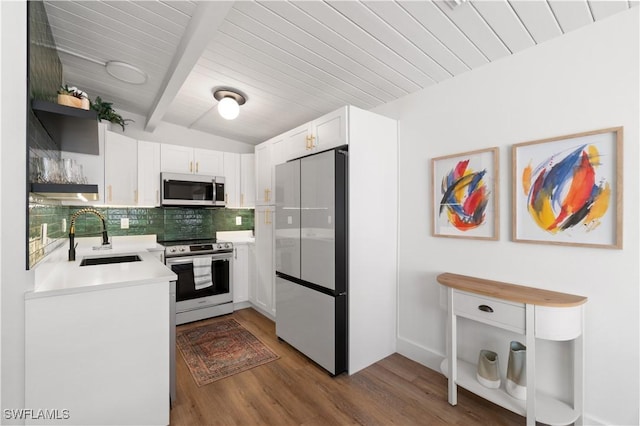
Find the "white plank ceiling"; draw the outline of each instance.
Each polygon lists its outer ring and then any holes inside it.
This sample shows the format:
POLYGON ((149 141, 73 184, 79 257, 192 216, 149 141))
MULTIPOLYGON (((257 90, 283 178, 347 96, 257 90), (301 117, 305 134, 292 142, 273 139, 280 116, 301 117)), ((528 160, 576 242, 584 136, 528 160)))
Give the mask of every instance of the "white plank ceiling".
POLYGON ((469 0, 456 7, 454 1, 215 1, 47 1, 45 6, 63 68, 65 83, 83 89, 93 98, 99 96, 114 103, 114 108, 146 116, 147 130, 152 131, 161 120, 251 144, 256 144, 346 104, 370 109, 541 43, 638 5, 638 0, 535 0, 469 0), (228 121, 218 116, 211 90, 216 87, 234 87, 249 95, 236 120, 228 121), (143 70, 148 76, 147 83, 136 85, 117 81, 105 71, 104 63, 111 60, 126 62, 143 70))

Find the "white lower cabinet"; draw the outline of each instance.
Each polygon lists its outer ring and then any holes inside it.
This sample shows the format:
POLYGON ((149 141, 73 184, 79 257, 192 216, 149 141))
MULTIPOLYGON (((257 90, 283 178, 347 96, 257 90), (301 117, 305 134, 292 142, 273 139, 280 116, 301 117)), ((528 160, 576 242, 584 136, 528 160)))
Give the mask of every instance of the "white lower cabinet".
POLYGON ((249 284, 251 275, 251 267, 249 247, 250 243, 234 243, 233 276, 233 302, 236 304, 249 301, 249 284))
POLYGON ((250 294, 251 298, 250 301, 260 310, 272 317, 275 318, 275 287, 274 282, 275 278, 274 267, 274 226, 275 206, 256 206, 254 223, 255 231, 255 286, 254 291, 250 294))
POLYGON ((27 424, 99 425, 169 425, 170 353, 169 281, 45 297, 27 298, 25 304, 25 407, 50 410, 49 417, 27 419, 27 424))

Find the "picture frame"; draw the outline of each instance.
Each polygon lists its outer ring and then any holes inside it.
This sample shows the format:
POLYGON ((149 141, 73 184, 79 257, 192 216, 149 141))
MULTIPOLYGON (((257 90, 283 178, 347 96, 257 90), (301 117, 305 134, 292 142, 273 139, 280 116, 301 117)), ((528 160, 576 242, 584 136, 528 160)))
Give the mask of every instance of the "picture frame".
POLYGON ((512 240, 517 242, 622 249, 623 127, 613 127, 516 144, 512 146, 512 240))
POLYGON ((498 240, 499 236, 499 151, 497 147, 432 158, 431 162, 432 176, 431 182, 432 206, 432 236, 438 237, 461 238, 484 240, 498 240))

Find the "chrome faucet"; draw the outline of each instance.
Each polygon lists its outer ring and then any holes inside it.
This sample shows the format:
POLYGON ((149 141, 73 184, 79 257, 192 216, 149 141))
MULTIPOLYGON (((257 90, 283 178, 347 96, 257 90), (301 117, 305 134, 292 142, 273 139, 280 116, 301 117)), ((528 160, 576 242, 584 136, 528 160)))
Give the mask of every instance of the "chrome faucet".
POLYGON ((102 224, 102 244, 98 247, 94 247, 94 249, 107 249, 111 248, 111 244, 109 242, 107 232, 106 220, 104 216, 98 211, 94 209, 90 208, 86 208, 77 211, 72 215, 70 224, 69 235, 70 246, 68 260, 71 261, 75 261, 77 243, 75 243, 75 222, 78 217, 82 214, 89 213, 97 215, 100 219, 102 224))

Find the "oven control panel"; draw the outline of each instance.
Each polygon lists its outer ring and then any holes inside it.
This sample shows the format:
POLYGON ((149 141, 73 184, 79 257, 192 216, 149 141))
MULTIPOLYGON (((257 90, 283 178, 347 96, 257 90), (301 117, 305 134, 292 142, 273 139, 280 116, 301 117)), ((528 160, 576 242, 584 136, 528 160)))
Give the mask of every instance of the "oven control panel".
POLYGON ((165 256, 176 256, 192 254, 205 254, 223 252, 229 252, 233 250, 233 244, 229 242, 221 242, 217 243, 196 244, 174 245, 166 247, 165 252, 165 256))

